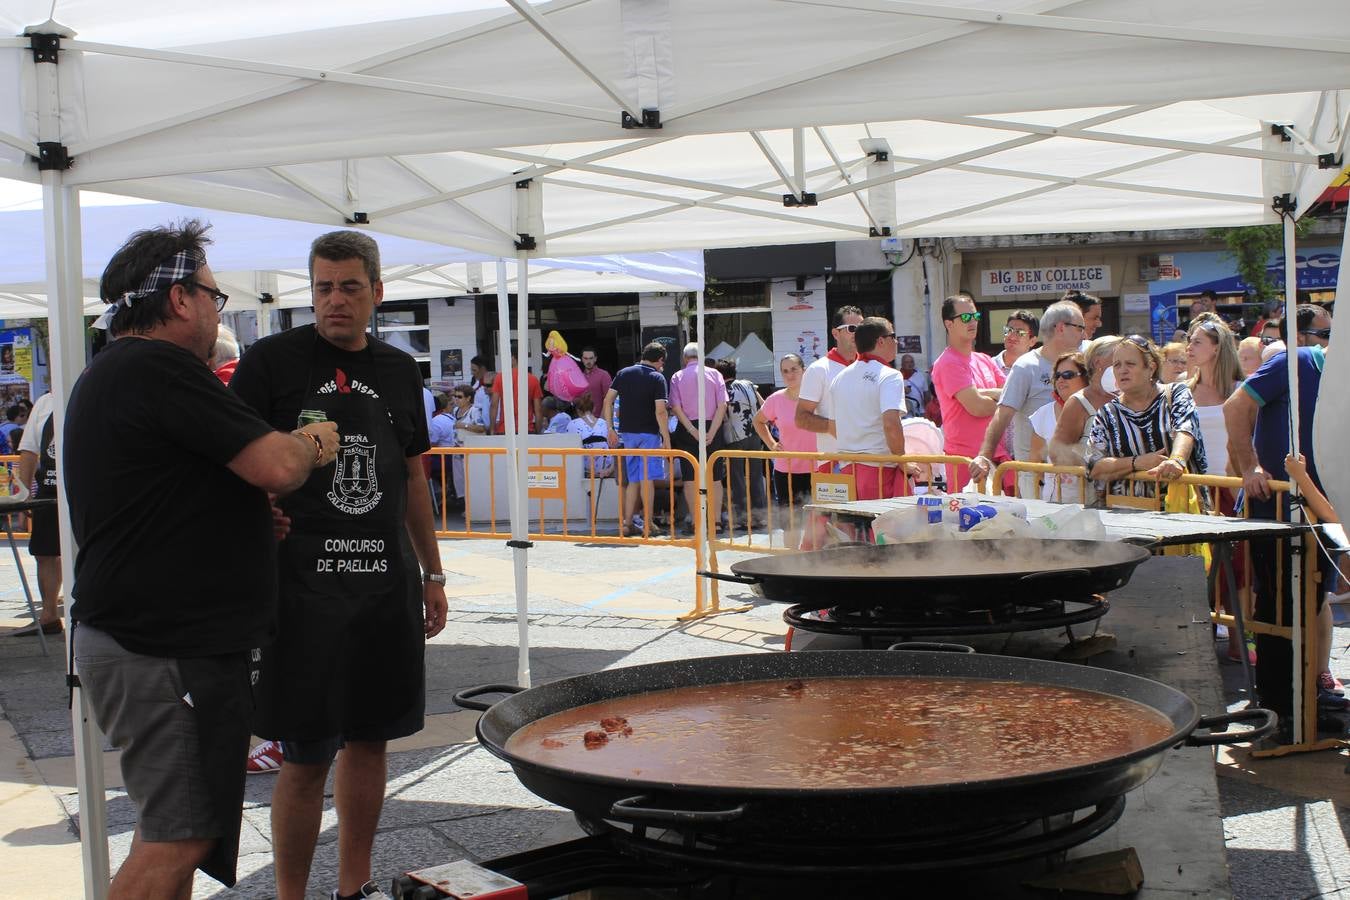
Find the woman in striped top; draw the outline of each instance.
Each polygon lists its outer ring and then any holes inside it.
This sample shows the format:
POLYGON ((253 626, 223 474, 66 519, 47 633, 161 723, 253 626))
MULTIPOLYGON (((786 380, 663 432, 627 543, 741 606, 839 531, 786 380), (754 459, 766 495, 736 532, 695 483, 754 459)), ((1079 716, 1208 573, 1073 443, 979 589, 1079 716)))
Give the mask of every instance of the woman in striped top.
POLYGON ((1109 482, 1108 492, 1115 495, 1156 496, 1156 486, 1147 482, 1129 482, 1117 480, 1136 472, 1161 481, 1174 480, 1187 472, 1204 473, 1206 466, 1204 447, 1191 393, 1185 383, 1159 384, 1164 362, 1160 351, 1148 338, 1133 334, 1117 344, 1113 357, 1113 372, 1121 395, 1102 406, 1095 414, 1089 441, 1088 466, 1093 480, 1109 482))

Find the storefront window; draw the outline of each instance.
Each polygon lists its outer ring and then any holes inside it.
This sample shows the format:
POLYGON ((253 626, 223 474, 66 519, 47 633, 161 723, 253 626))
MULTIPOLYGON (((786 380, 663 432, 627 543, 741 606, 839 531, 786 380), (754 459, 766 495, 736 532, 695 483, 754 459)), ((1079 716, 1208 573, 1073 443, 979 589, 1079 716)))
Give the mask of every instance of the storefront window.
POLYGON ((749 380, 757 384, 770 385, 774 383, 775 375, 771 320, 770 312, 711 313, 705 310, 705 322, 706 336, 702 342, 708 357, 714 360, 731 359, 736 363, 738 378, 749 380))

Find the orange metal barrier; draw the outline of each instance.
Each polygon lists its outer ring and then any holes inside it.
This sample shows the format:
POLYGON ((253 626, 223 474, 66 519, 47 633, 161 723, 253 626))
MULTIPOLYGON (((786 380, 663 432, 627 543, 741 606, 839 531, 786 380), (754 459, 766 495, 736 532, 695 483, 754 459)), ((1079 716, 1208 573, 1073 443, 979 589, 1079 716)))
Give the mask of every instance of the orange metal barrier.
MULTIPOLYGON (((700 473, 698 460, 683 450, 602 448, 547 448, 526 449, 535 485, 528 487, 531 508, 529 540, 620 545, 686 546, 695 552, 695 571, 702 569, 704 526, 695 514, 693 535, 680 533, 674 512, 677 507, 676 459, 689 462, 697 480, 700 473), (623 493, 627 485, 624 461, 630 458, 664 458, 668 477, 654 482, 653 512, 664 499, 670 512, 668 525, 658 529, 650 516, 645 517, 641 534, 601 533, 597 509, 607 482, 614 492, 620 521, 623 517, 623 493), (575 479, 584 487, 587 497, 579 510, 570 500, 568 486, 575 479), (614 460, 614 475, 596 475, 594 461, 605 458, 614 460), (585 523, 580 528, 574 524, 579 518, 585 523), (589 467, 581 463, 588 458, 593 462, 589 467), (547 514, 551 503, 556 514, 547 514), (547 528, 555 520, 558 529, 547 528)), ((506 448, 436 448, 425 454, 431 461, 432 490, 439 509, 436 519, 438 538, 507 540, 511 537, 508 500, 498 494, 505 491, 511 461, 506 448), (450 502, 456 461, 462 465, 464 527, 451 527, 450 502), (486 502, 486 515, 473 513, 486 502)), ((681 619, 707 614, 704 581, 695 574, 695 609, 681 619)), ((643 511, 639 496, 636 511, 643 511)))

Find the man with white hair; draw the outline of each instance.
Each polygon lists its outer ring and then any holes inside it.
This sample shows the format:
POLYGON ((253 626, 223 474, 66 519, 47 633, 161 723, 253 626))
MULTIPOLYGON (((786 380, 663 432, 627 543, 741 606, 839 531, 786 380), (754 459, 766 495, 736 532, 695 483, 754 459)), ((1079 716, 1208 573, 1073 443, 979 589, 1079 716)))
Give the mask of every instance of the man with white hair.
MULTIPOLYGON (((1062 300, 1051 305, 1041 317, 1039 332, 1043 345, 1021 356, 1009 372, 996 410, 986 431, 979 454, 971 461, 971 476, 978 484, 993 468, 991 458, 1010 421, 1014 424, 1013 458, 1018 461, 1033 461, 1030 450, 1033 431, 1029 416, 1053 398, 1053 363, 1061 354, 1077 350, 1086 331, 1083 312, 1074 301, 1062 300)), ((1021 497, 1036 497, 1036 473, 1019 473, 1018 492, 1021 497)))
POLYGON ((234 332, 222 323, 218 329, 216 342, 208 365, 214 373, 224 384, 228 385, 238 364, 240 353, 238 341, 234 332))
MULTIPOLYGON (((699 454, 698 424, 699 418, 699 391, 703 391, 704 440, 709 455, 725 447, 721 434, 721 427, 727 413, 728 399, 725 380, 715 367, 704 365, 701 379, 699 374, 700 347, 695 341, 685 345, 683 352, 684 368, 672 376, 670 387, 670 407, 680 426, 671 436, 671 449, 684 450, 697 459, 699 454)), ((686 460, 678 459, 682 471, 684 496, 692 519, 698 515, 698 484, 694 478, 693 468, 686 460)), ((710 509, 715 515, 720 508, 721 490, 725 467, 724 461, 718 460, 714 466, 712 487, 709 495, 710 509)), ((692 534, 692 524, 685 529, 692 534)))

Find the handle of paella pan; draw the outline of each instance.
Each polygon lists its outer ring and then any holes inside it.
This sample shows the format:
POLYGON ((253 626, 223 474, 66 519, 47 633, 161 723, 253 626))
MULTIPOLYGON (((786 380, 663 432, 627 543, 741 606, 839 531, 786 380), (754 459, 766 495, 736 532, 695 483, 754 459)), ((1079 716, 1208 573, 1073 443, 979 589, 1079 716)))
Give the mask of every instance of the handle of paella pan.
POLYGON ((454 694, 452 700, 459 708, 481 711, 488 711, 494 704, 472 699, 478 696, 486 694, 517 694, 527 689, 515 685, 499 684, 488 684, 467 688, 454 694))
POLYGON ((975 647, 958 643, 913 641, 905 641, 890 645, 887 650, 896 651, 945 652, 964 654, 972 654, 976 653, 975 647))
POLYGON ((1254 742, 1274 732, 1278 723, 1278 716, 1273 711, 1258 707, 1250 707, 1243 710, 1222 714, 1201 717, 1195 728, 1200 729, 1209 729, 1211 733, 1199 734, 1193 732, 1187 736, 1184 742, 1187 746, 1205 746, 1254 742), (1235 731, 1213 731, 1214 728, 1228 725, 1237 722, 1249 722, 1258 722, 1251 730, 1235 731))
POLYGON ((1072 568, 1070 569, 1056 569, 1034 572, 1021 576, 1019 581, 1024 582, 1044 578, 1059 578, 1069 576, 1084 576, 1092 574, 1090 570, 1085 568, 1072 568))
POLYGON ((740 819, 746 811, 747 805, 742 803, 730 809, 716 810, 678 810, 649 807, 645 805, 648 799, 644 794, 616 801, 612 806, 608 817, 632 823, 661 825, 672 827, 726 823, 740 819))
POLYGON ((760 584, 760 579, 755 577, 746 576, 702 570, 698 570, 696 574, 703 577, 744 585, 754 586, 760 584))

